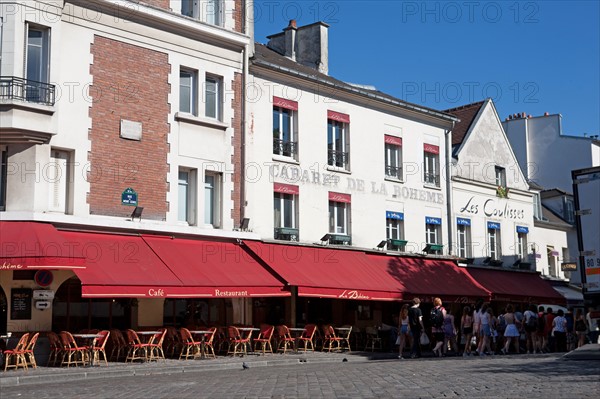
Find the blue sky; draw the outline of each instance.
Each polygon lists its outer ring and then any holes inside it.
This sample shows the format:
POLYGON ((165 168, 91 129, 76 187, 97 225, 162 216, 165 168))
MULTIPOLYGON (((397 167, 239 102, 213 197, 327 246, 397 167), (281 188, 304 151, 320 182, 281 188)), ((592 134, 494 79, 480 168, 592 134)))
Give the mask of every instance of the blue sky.
POLYGON ((329 24, 329 74, 346 82, 374 85, 377 89, 408 101, 441 110, 493 97, 502 121, 510 114, 525 112, 534 116, 558 113, 563 115, 563 133, 573 135, 600 134, 600 1, 590 1, 367 1, 301 1, 255 0, 255 40, 265 44, 267 35, 280 32, 291 19, 296 19, 299 26, 320 20, 329 24))

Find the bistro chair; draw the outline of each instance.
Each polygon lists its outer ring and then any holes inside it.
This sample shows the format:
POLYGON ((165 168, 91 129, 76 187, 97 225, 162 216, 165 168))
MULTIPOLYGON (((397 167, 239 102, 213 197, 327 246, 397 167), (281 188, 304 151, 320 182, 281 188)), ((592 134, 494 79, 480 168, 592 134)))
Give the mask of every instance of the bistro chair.
POLYGON ((37 365, 34 353, 35 346, 37 342, 37 340, 39 336, 39 332, 33 335, 29 341, 24 351, 27 362, 27 364, 31 366, 35 369, 37 368, 37 365))
POLYGON ((180 352, 181 342, 181 338, 179 333, 176 328, 172 326, 166 327, 166 332, 164 342, 164 347, 168 356, 171 357, 175 357, 175 354, 180 352))
POLYGON ((342 327, 344 328, 344 330, 340 330, 340 336, 339 334, 340 342, 340 350, 348 349, 348 352, 351 352, 351 345, 350 341, 352 332, 352 326, 346 325, 342 327))
POLYGON ((159 333, 154 335, 154 337, 150 340, 149 344, 150 354, 150 359, 148 360, 161 359, 166 360, 163 349, 163 344, 166 334, 167 330, 163 328, 159 333))
POLYGON ((135 331, 131 329, 126 329, 127 340, 127 344, 128 350, 125 362, 129 361, 142 360, 142 361, 146 360, 148 356, 148 352, 149 344, 141 342, 138 335, 135 331))
POLYGON ((273 350, 271 342, 274 330, 274 326, 270 325, 262 324, 260 330, 259 337, 254 339, 254 350, 256 353, 258 344, 260 344, 263 355, 267 350, 271 353, 273 353, 273 350))
POLYGON ((47 366, 56 366, 57 361, 59 356, 63 357, 62 356, 63 352, 63 348, 61 343, 60 338, 56 333, 52 332, 48 332, 47 335, 49 342, 50 347, 50 351, 47 363, 47 366))
POLYGON ((208 356, 209 354, 214 358, 216 358, 214 347, 213 345, 216 334, 218 330, 216 327, 212 327, 208 330, 212 332, 210 333, 205 335, 203 344, 205 356, 208 356))
POLYGON ((295 350, 295 338, 292 337, 289 328, 285 325, 281 325, 277 327, 277 350, 280 351, 282 350, 285 355, 288 348, 295 350))
POLYGON ((111 361, 113 360, 118 361, 122 358, 127 354, 127 342, 124 337, 121 331, 117 329, 110 329, 110 339, 112 348, 110 357, 111 361))
POLYGON ((182 342, 182 346, 179 358, 181 361, 182 357, 185 359, 193 358, 199 353, 201 352, 201 342, 194 341, 193 337, 190 331, 186 328, 180 328, 180 334, 182 342))
POLYGON ((85 346, 79 346, 70 332, 66 331, 62 331, 59 335, 60 335, 61 343, 63 347, 63 354, 61 364, 61 366, 67 365, 68 369, 72 364, 76 366, 80 364, 84 366, 86 359, 86 354, 89 348, 85 346))
MULTIPOLYGON (((365 351, 368 349, 373 352, 376 348, 380 350, 382 349, 382 339, 378 335, 378 330, 374 327, 367 326, 365 329, 366 336, 365 351)), ((418 337, 414 338, 418 340, 418 337)))
POLYGON ((314 344, 313 340, 317 326, 314 324, 307 324, 304 329, 301 335, 298 339, 298 350, 303 349, 305 353, 308 350, 314 351, 314 344), (302 348, 299 346, 302 345, 302 348))
POLYGON ((228 349, 227 353, 231 354, 235 357, 238 354, 246 354, 246 347, 249 342, 249 337, 242 337, 237 327, 233 326, 229 326, 227 329, 228 345, 228 349))
POLYGON ((29 335, 29 333, 25 333, 19 340, 15 348, 11 350, 3 350, 4 358, 4 372, 9 368, 15 368, 15 370, 21 367, 27 370, 27 361, 25 355, 25 350, 27 346, 29 335), (11 364, 11 360, 14 360, 14 364, 11 364))
POLYGON ((333 350, 339 350, 341 347, 341 342, 342 338, 338 337, 335 332, 334 327, 330 325, 326 325, 323 329, 323 346, 322 350, 331 352, 333 350))
POLYGON ((92 349, 94 362, 100 362, 100 354, 102 354, 104 358, 105 363, 108 367, 107 356, 105 350, 106 344, 111 333, 107 330, 103 330, 97 333, 97 334, 102 336, 100 338, 96 339, 93 343, 92 349))

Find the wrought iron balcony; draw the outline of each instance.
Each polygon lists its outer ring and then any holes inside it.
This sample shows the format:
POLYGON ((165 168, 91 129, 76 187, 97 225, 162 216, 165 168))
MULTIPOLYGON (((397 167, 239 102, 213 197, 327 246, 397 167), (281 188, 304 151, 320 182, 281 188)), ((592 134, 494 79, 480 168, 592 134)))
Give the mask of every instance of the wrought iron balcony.
POLYGON ((297 142, 292 142, 274 138, 273 141, 273 154, 278 155, 286 156, 295 158, 297 151, 297 142))
POLYGON ((344 168, 346 168, 349 162, 349 153, 347 152, 331 150, 328 150, 328 165, 344 168))
POLYGON ((402 179, 402 169, 401 167, 387 166, 386 164, 386 175, 387 177, 391 177, 397 179, 402 179))
POLYGON ((36 81, 29 80, 13 76, 2 76, 0 79, 0 100, 17 100, 53 106, 55 102, 55 85, 36 81))
POLYGON ((426 173, 424 175, 424 180, 426 184, 429 184, 434 185, 437 187, 441 186, 440 185, 440 177, 438 174, 426 173))

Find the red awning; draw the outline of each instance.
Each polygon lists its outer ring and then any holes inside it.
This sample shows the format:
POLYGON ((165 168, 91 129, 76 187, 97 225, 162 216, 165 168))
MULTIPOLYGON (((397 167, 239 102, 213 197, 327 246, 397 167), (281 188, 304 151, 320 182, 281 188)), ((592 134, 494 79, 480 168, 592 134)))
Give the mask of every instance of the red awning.
POLYGON ((440 259, 414 258, 387 255, 383 254, 367 254, 368 261, 390 274, 402 287, 404 298, 409 299, 418 296, 422 301, 431 302, 434 297, 438 297, 445 301, 463 303, 472 302, 479 298, 488 300, 491 293, 475 281, 464 269, 459 267, 451 261, 440 259))
POLYGON ((473 278, 492 293, 492 300, 501 301, 512 301, 536 303, 565 304, 565 298, 552 288, 551 284, 544 280, 536 273, 520 272, 507 270, 503 270, 476 268, 468 267, 467 271, 473 278))
POLYGON ((55 227, 49 223, 8 221, 0 221, 0 270, 49 269, 53 270, 66 269, 84 269, 85 259, 81 257, 76 256, 72 242, 65 240, 55 227))
POLYGON ((70 232, 60 232, 70 242, 75 243, 75 252, 86 258, 87 269, 74 271, 82 282, 82 297, 169 297, 176 296, 183 288, 183 283, 158 257, 148 246, 141 237, 100 233, 70 232))
POLYGON ((183 283, 189 292, 178 296, 201 297, 246 297, 289 296, 291 292, 283 290, 284 284, 275 277, 244 250, 234 243, 201 241, 186 239, 174 239, 161 237, 143 236, 144 240, 156 254, 183 283))
POLYGON ((243 241, 248 249, 260 258, 290 285, 298 287, 298 295, 306 297, 323 297, 343 299, 376 300, 398 300, 402 298, 401 287, 389 274, 368 262, 364 252, 357 251, 278 244, 269 244, 253 241, 243 241))

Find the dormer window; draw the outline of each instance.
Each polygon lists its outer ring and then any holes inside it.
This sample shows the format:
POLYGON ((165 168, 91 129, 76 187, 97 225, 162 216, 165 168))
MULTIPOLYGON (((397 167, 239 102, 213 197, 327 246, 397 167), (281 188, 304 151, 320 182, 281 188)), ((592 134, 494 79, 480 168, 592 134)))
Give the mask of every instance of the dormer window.
POLYGON ((181 14, 193 18, 197 19, 209 24, 221 26, 223 25, 223 7, 222 0, 181 0, 181 14))
POLYGON ((563 217, 567 222, 572 224, 575 222, 574 213, 574 203, 572 199, 567 197, 563 197, 563 217))
POLYGON ((508 198, 508 190, 506 182, 506 171, 504 167, 495 166, 495 178, 496 192, 498 197, 503 198, 508 198))

